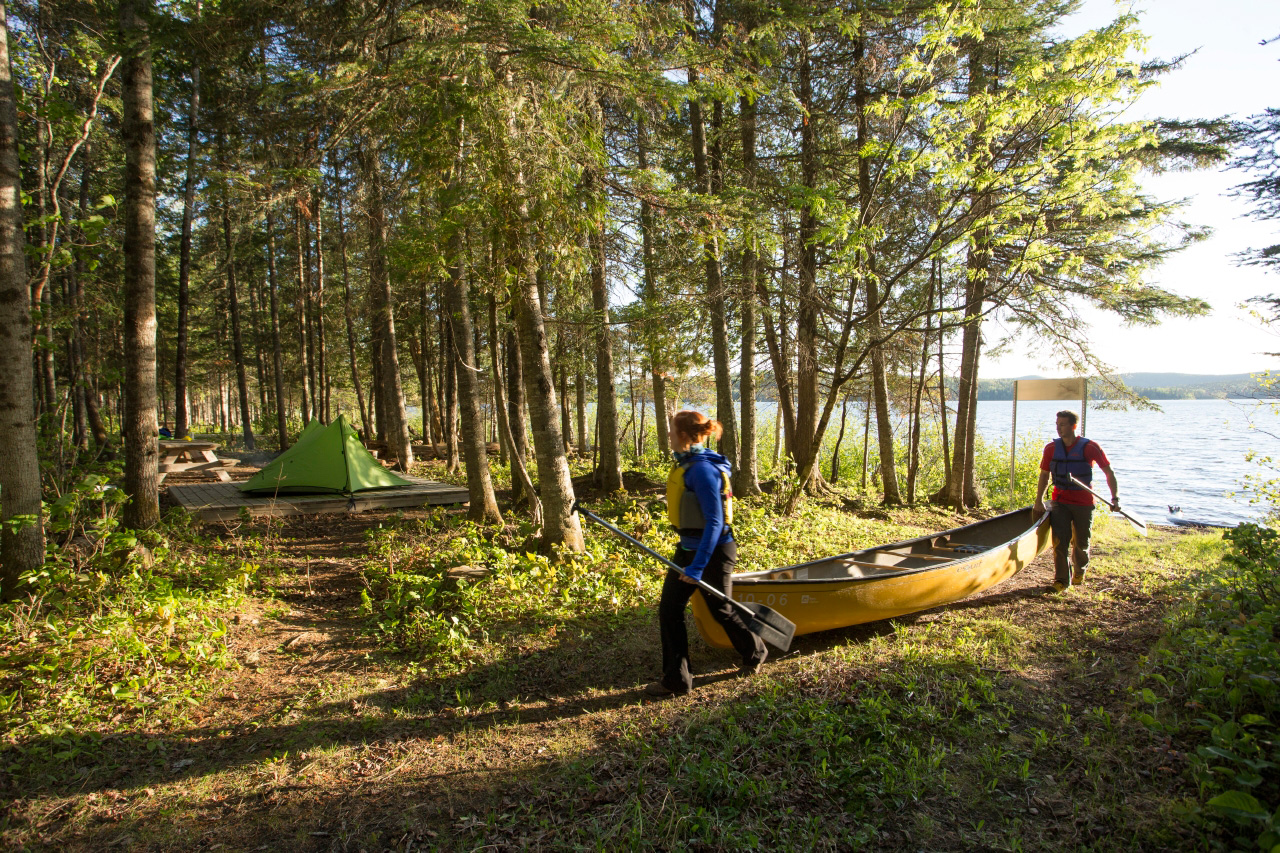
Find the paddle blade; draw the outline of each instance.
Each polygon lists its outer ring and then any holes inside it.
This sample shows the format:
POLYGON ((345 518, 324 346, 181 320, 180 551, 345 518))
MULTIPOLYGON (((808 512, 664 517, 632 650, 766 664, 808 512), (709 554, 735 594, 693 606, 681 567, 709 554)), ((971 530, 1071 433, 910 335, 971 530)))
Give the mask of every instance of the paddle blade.
POLYGON ((1137 516, 1121 510, 1120 513, 1134 528, 1138 532, 1140 536, 1145 537, 1149 535, 1148 526, 1144 520, 1137 516))
POLYGON ((755 603, 746 603, 745 607, 754 614, 747 627, 753 633, 770 645, 783 652, 788 650, 796 630, 796 625, 776 611, 766 606, 755 603))

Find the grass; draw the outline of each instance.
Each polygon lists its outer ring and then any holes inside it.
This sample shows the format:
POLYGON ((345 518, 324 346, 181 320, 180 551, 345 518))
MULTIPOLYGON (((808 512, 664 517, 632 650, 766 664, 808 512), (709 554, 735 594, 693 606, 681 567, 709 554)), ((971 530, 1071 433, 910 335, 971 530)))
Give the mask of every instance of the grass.
MULTIPOLYGON (((659 652, 654 621, 661 570, 591 530, 586 555, 556 564, 522 551, 525 527, 477 528, 448 510, 261 521, 202 533, 175 521, 152 550, 153 565, 68 572, 50 581, 48 597, 0 634, 3 794, 0 839, 6 849, 268 849, 272 850, 565 849, 1190 849, 1212 846, 1218 835, 1185 815, 1197 789, 1189 737, 1145 724, 1144 696, 1169 615, 1178 612, 1186 581, 1218 570, 1220 537, 1169 531, 1136 541, 1126 526, 1099 519, 1089 584, 1066 595, 1045 594, 1052 569, 1043 557, 1008 583, 957 605, 887 622, 802 637, 754 679, 732 679, 736 660, 695 640, 698 687, 687 697, 655 704, 637 690, 656 674, 659 652), (488 572, 461 580, 447 571, 461 564, 488 572)), ((928 508, 859 514, 840 501, 806 504, 797 518, 779 518, 766 497, 743 502, 736 521, 746 570, 807 559, 955 525, 957 517, 928 508)), ((600 512, 663 551, 673 543, 644 498, 594 501, 600 512)))

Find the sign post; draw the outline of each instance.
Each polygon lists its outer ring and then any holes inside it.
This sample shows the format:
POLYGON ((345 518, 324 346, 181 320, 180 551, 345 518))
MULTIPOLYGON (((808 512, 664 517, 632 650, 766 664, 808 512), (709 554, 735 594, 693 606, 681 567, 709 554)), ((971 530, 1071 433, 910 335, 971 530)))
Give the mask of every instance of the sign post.
POLYGON ((1081 412, 1080 435, 1084 436, 1087 399, 1087 377, 1038 380, 1014 380, 1012 429, 1010 459, 1010 496, 1013 497, 1015 490, 1016 456, 1016 426, 1017 406, 1019 401, 1036 401, 1051 400, 1072 401, 1079 399, 1081 403, 1081 412))

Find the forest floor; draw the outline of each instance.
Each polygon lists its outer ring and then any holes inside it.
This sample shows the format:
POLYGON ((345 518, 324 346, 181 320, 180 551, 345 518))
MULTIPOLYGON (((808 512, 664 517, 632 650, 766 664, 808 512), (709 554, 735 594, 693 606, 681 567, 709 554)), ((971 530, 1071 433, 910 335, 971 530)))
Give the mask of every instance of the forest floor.
MULTIPOLYGON (((315 516, 216 527, 202 548, 235 550, 262 567, 258 581, 207 616, 224 628, 224 665, 191 675, 188 701, 151 706, 87 699, 89 710, 66 708, 35 726, 14 711, 4 738, 0 846, 14 850, 95 850, 738 849, 1190 849, 1204 844, 1175 815, 1186 794, 1185 746, 1161 739, 1135 721, 1135 690, 1178 597, 1178 579, 1217 561, 1219 537, 1204 531, 1157 529, 1144 541, 1119 523, 1100 522, 1088 584, 1064 594, 1052 594, 1049 553, 1006 583, 958 604, 885 622, 800 637, 753 678, 736 678, 736 660, 693 636, 697 684, 689 696, 656 702, 641 691, 659 672, 655 584, 643 589, 639 605, 527 624, 493 623, 484 654, 429 660, 392 646, 371 625, 368 564, 380 560, 378 531, 413 529, 449 538, 454 510, 315 516)), ((905 509, 892 514, 893 531, 939 529, 946 514, 905 509)), ((20 644, 5 650, 9 666, 38 659, 20 644)))

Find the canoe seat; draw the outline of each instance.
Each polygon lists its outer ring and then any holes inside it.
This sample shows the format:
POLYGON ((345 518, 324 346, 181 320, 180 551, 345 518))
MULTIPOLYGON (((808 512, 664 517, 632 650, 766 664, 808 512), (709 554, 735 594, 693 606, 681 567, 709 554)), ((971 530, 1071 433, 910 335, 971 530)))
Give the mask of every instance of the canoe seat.
MULTIPOLYGON (((938 556, 925 553, 918 553, 907 551, 886 551, 880 553, 892 554, 892 555, 928 561, 945 562, 953 561, 956 557, 946 556, 938 556)), ((948 549, 951 550, 959 550, 957 549, 948 549)))
POLYGON ((990 550, 991 546, 971 544, 955 544, 954 549, 957 553, 970 554, 982 553, 988 550, 990 550))
POLYGON ((989 550, 993 546, 960 543, 940 544, 935 543, 931 546, 934 550, 945 551, 950 551, 959 554, 972 554, 981 553, 989 550))

